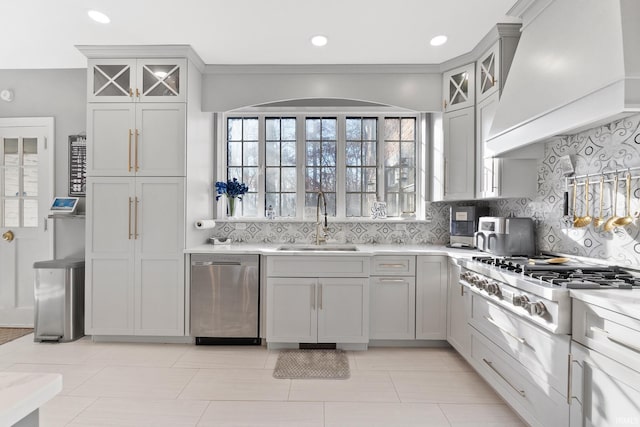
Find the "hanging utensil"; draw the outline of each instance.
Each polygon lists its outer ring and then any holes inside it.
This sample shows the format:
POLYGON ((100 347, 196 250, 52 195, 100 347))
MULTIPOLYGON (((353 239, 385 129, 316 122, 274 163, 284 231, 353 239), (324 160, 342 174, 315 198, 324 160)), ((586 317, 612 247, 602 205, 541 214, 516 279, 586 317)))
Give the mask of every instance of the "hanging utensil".
POLYGON ((626 216, 618 218, 613 224, 618 227, 623 227, 629 224, 634 220, 630 213, 631 188, 631 176, 628 171, 626 178, 626 216))
POLYGON ((602 175, 600 180, 599 197, 600 195, 599 210, 599 215, 598 217, 594 219, 593 223, 594 227, 598 227, 602 225, 604 223, 603 212, 603 203, 604 181, 604 175, 602 175))
POLYGON ((573 204, 572 202, 573 210, 573 223, 575 223, 578 219, 576 207, 577 199, 577 182, 574 178, 573 189, 573 204))
POLYGON ((592 218, 589 213, 589 178, 587 175, 585 182, 585 215, 578 218, 574 220, 574 226, 579 228, 584 227, 588 225, 592 222, 592 218))
POLYGON ((607 219, 603 227, 603 230, 608 232, 613 230, 615 227, 615 221, 617 221, 619 217, 617 215, 617 202, 618 180, 618 176, 616 171, 616 175, 614 176, 613 195, 614 200, 612 208, 613 208, 613 216, 607 219))

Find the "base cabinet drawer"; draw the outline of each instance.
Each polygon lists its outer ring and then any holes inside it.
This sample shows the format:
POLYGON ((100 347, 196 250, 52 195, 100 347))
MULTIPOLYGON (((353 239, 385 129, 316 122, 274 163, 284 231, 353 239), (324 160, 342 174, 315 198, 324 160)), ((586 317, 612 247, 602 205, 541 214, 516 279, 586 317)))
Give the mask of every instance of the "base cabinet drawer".
POLYGON ((569 406, 566 398, 550 387, 543 388, 536 383, 529 372, 519 363, 493 344, 490 340, 473 328, 472 332, 471 355, 471 363, 478 372, 518 413, 526 422, 533 426, 545 427, 554 426, 567 426, 569 422, 569 406))
POLYGON ((472 293, 472 307, 471 324, 511 357, 519 361, 527 370, 533 381, 543 386, 548 384, 555 388, 560 394, 566 397, 568 385, 568 358, 571 338, 567 335, 551 334, 531 324, 525 320, 516 317, 482 297, 472 293))
POLYGON ((317 256, 313 255, 307 256, 296 256, 279 255, 277 256, 267 256, 267 273, 269 277, 369 277, 370 261, 368 257, 350 256, 317 256))

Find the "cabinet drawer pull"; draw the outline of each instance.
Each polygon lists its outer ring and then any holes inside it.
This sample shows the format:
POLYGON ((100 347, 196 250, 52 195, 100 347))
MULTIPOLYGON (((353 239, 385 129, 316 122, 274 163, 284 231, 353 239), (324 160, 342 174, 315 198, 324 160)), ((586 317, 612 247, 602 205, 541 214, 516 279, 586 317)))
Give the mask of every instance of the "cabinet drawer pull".
POLYGON ((506 377, 493 366, 493 362, 487 360, 487 359, 483 358, 484 363, 486 364, 501 378, 514 390, 520 395, 520 396, 525 397, 525 391, 519 389, 512 384, 511 383, 506 377))
POLYGON ((135 131, 135 169, 136 173, 139 169, 138 156, 138 150, 139 136, 139 132, 137 128, 135 131))
POLYGON ((508 330, 499 324, 492 318, 488 316, 483 316, 484 318, 485 319, 497 328, 522 344, 527 344, 525 339, 517 336, 512 333, 508 330))
POLYGON ((131 129, 129 129, 128 140, 128 171, 130 172, 132 168, 131 163, 131 155, 132 143, 132 139, 133 133, 131 129))
POLYGON ((407 265, 404 264, 397 263, 393 264, 382 264, 378 265, 381 267, 392 268, 403 268, 407 265))
POLYGON ((567 396, 567 404, 571 406, 572 400, 572 373, 573 367, 572 360, 572 356, 570 353, 568 356, 568 375, 567 396))
POLYGON ((461 284, 460 287, 460 296, 464 296, 464 285, 461 284))
POLYGON ((316 295, 315 284, 312 292, 310 292, 310 301, 311 309, 314 310, 315 310, 316 300, 316 295))
POLYGON ((132 203, 132 199, 133 198, 129 197, 128 214, 128 239, 131 240, 133 235, 131 229, 131 213, 132 203))
POLYGON ((138 231, 138 208, 139 200, 136 196, 135 198, 135 202, 134 209, 135 213, 134 218, 134 238, 137 240, 139 236, 138 231))
POLYGON ((594 327, 590 327, 591 331, 596 331, 605 334, 607 339, 614 343, 629 349, 635 352, 640 353, 640 347, 633 344, 629 343, 624 340, 611 336, 608 331, 604 330, 604 329, 593 326, 594 327))
POLYGON ((402 283, 406 283, 406 280, 402 279, 381 278, 380 278, 379 281, 382 282, 387 282, 402 283))
POLYGON ((319 284, 318 294, 318 306, 319 310, 322 310, 323 308, 323 285, 321 284, 319 284))

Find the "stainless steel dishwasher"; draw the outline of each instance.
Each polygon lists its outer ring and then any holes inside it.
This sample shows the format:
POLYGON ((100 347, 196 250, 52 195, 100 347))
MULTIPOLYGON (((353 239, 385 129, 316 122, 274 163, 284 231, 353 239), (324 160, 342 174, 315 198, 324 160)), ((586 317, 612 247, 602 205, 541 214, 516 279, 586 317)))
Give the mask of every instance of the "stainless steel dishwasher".
POLYGON ((196 254, 191 254, 190 318, 190 335, 196 337, 196 344, 260 344, 259 331, 259 255, 196 254))

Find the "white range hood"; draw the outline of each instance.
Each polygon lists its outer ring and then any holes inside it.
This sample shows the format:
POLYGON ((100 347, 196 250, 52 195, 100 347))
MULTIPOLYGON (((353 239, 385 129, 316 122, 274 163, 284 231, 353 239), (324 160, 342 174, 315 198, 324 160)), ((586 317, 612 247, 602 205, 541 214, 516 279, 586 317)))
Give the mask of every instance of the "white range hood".
POLYGON ((510 12, 523 19, 522 35, 489 133, 487 148, 498 155, 558 135, 573 133, 640 111, 640 0, 520 0, 510 12))

